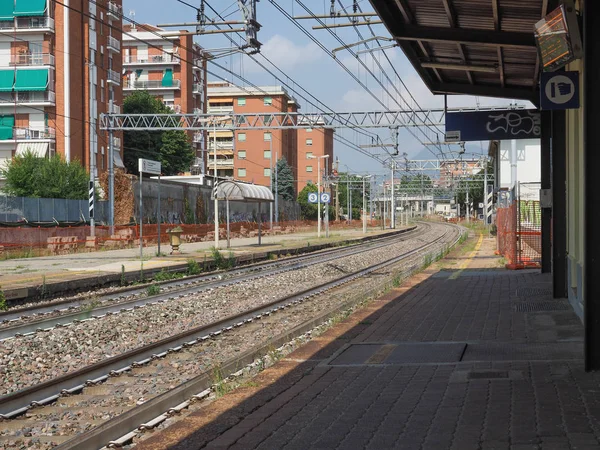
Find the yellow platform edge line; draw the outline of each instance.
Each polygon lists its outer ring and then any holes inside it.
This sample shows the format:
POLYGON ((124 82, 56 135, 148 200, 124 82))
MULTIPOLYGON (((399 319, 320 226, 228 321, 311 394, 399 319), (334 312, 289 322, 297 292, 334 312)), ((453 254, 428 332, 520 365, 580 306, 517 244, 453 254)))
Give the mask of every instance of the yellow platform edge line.
POLYGON ((478 241, 473 251, 469 255, 467 259, 461 264, 458 271, 452 274, 449 278, 453 280, 458 278, 462 273, 469 265, 481 247, 483 240, 483 234, 480 234, 478 241))

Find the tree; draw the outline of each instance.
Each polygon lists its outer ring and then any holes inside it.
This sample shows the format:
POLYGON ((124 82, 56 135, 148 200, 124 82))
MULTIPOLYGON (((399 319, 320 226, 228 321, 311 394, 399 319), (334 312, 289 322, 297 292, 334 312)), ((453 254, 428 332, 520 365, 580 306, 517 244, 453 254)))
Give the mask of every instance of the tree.
MULTIPOLYGON (((138 158, 160 161, 163 175, 174 175, 189 170, 194 159, 195 153, 184 131, 124 131, 124 165, 129 173, 138 173, 138 158)), ((173 114, 172 110, 166 106, 159 100, 150 95, 147 91, 135 91, 124 100, 124 114, 173 114)))
POLYGON ((285 201, 294 201, 295 197, 294 183, 294 179, 292 171, 285 157, 283 157, 278 160, 275 168, 277 175, 277 182, 275 182, 275 177, 273 174, 273 182, 274 191, 277 186, 277 193, 282 196, 285 201))
MULTIPOLYGON (((344 213, 347 214, 348 206, 349 194, 351 194, 352 206, 352 215, 353 219, 360 218, 360 211, 363 205, 363 178, 343 172, 339 172, 338 187, 339 206, 344 213)), ((370 198, 371 180, 367 179, 365 182, 365 194, 367 206, 370 198)))
POLYGON ((2 176, 6 178, 5 185, 3 189, 5 193, 12 196, 46 198, 73 199, 88 199, 88 190, 89 174, 79 161, 75 161, 68 163, 58 154, 48 159, 39 157, 28 149, 23 155, 18 155, 8 162, 4 168, 0 169, 2 176))
POLYGON ((302 190, 299 194, 297 200, 300 206, 301 210, 301 217, 304 219, 309 219, 313 220, 317 219, 317 204, 313 204, 308 202, 308 195, 313 192, 317 193, 317 186, 309 182, 302 190))

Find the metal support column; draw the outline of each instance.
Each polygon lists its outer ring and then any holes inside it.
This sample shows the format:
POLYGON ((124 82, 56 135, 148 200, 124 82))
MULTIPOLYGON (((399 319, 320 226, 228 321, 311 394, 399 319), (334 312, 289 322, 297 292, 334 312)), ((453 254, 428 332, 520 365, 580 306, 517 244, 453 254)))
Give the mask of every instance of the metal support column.
POLYGON ((567 298, 567 292, 567 219, 566 190, 566 116, 564 111, 552 111, 552 118, 552 200, 552 214, 551 218, 552 242, 552 258, 553 292, 554 298, 567 298))
POLYGON ((109 192, 109 215, 108 213, 109 231, 110 235, 114 235, 114 202, 115 198, 114 187, 114 180, 115 176, 114 171, 114 140, 113 138, 114 134, 112 129, 110 129, 109 132, 108 159, 108 178, 109 184, 108 188, 109 192))
POLYGON ((584 79, 582 94, 585 104, 583 109, 584 117, 584 156, 584 192, 579 194, 584 196, 584 228, 585 244, 583 293, 584 299, 585 349, 585 368, 589 371, 600 370, 600 279, 598 275, 600 271, 600 234, 597 229, 600 218, 600 192, 598 188, 597 171, 600 166, 600 126, 600 82, 600 61, 597 57, 600 53, 600 41, 597 35, 600 25, 600 2, 586 1, 583 6, 584 28, 584 50, 585 54, 584 79))
MULTIPOLYGON (((551 138, 553 125, 552 124, 552 111, 541 111, 541 189, 552 189, 554 191, 555 187, 553 181, 551 184, 552 172, 551 165, 552 157, 551 138)), ((552 208, 541 208, 541 236, 542 242, 541 246, 542 254, 541 269, 542 273, 550 273, 552 269, 552 238, 551 231, 553 217, 552 208)))

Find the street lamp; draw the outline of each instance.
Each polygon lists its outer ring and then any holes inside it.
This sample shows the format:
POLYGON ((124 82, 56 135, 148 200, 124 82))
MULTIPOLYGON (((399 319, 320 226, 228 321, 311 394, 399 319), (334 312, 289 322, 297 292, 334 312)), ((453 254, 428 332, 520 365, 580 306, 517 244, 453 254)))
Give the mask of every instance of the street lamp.
POLYGON ((317 197, 318 213, 318 239, 321 235, 321 201, 320 203, 321 197, 321 185, 320 180, 321 182, 320 169, 320 159, 324 159, 329 158, 329 155, 316 156, 309 154, 306 158, 313 159, 317 159, 318 172, 317 179, 317 183, 318 193, 317 197))

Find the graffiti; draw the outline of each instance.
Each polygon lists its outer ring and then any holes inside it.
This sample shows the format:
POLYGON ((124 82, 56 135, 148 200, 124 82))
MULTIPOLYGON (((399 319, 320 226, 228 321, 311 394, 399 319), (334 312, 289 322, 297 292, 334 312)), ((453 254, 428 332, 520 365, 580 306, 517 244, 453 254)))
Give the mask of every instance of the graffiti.
POLYGON ((517 137, 521 134, 530 135, 539 135, 541 131, 541 119, 539 114, 533 114, 527 111, 527 116, 524 116, 516 112, 508 112, 501 114, 494 115, 490 114, 488 117, 488 121, 486 124, 486 128, 489 133, 495 133, 499 131, 502 131, 511 135, 517 137))

